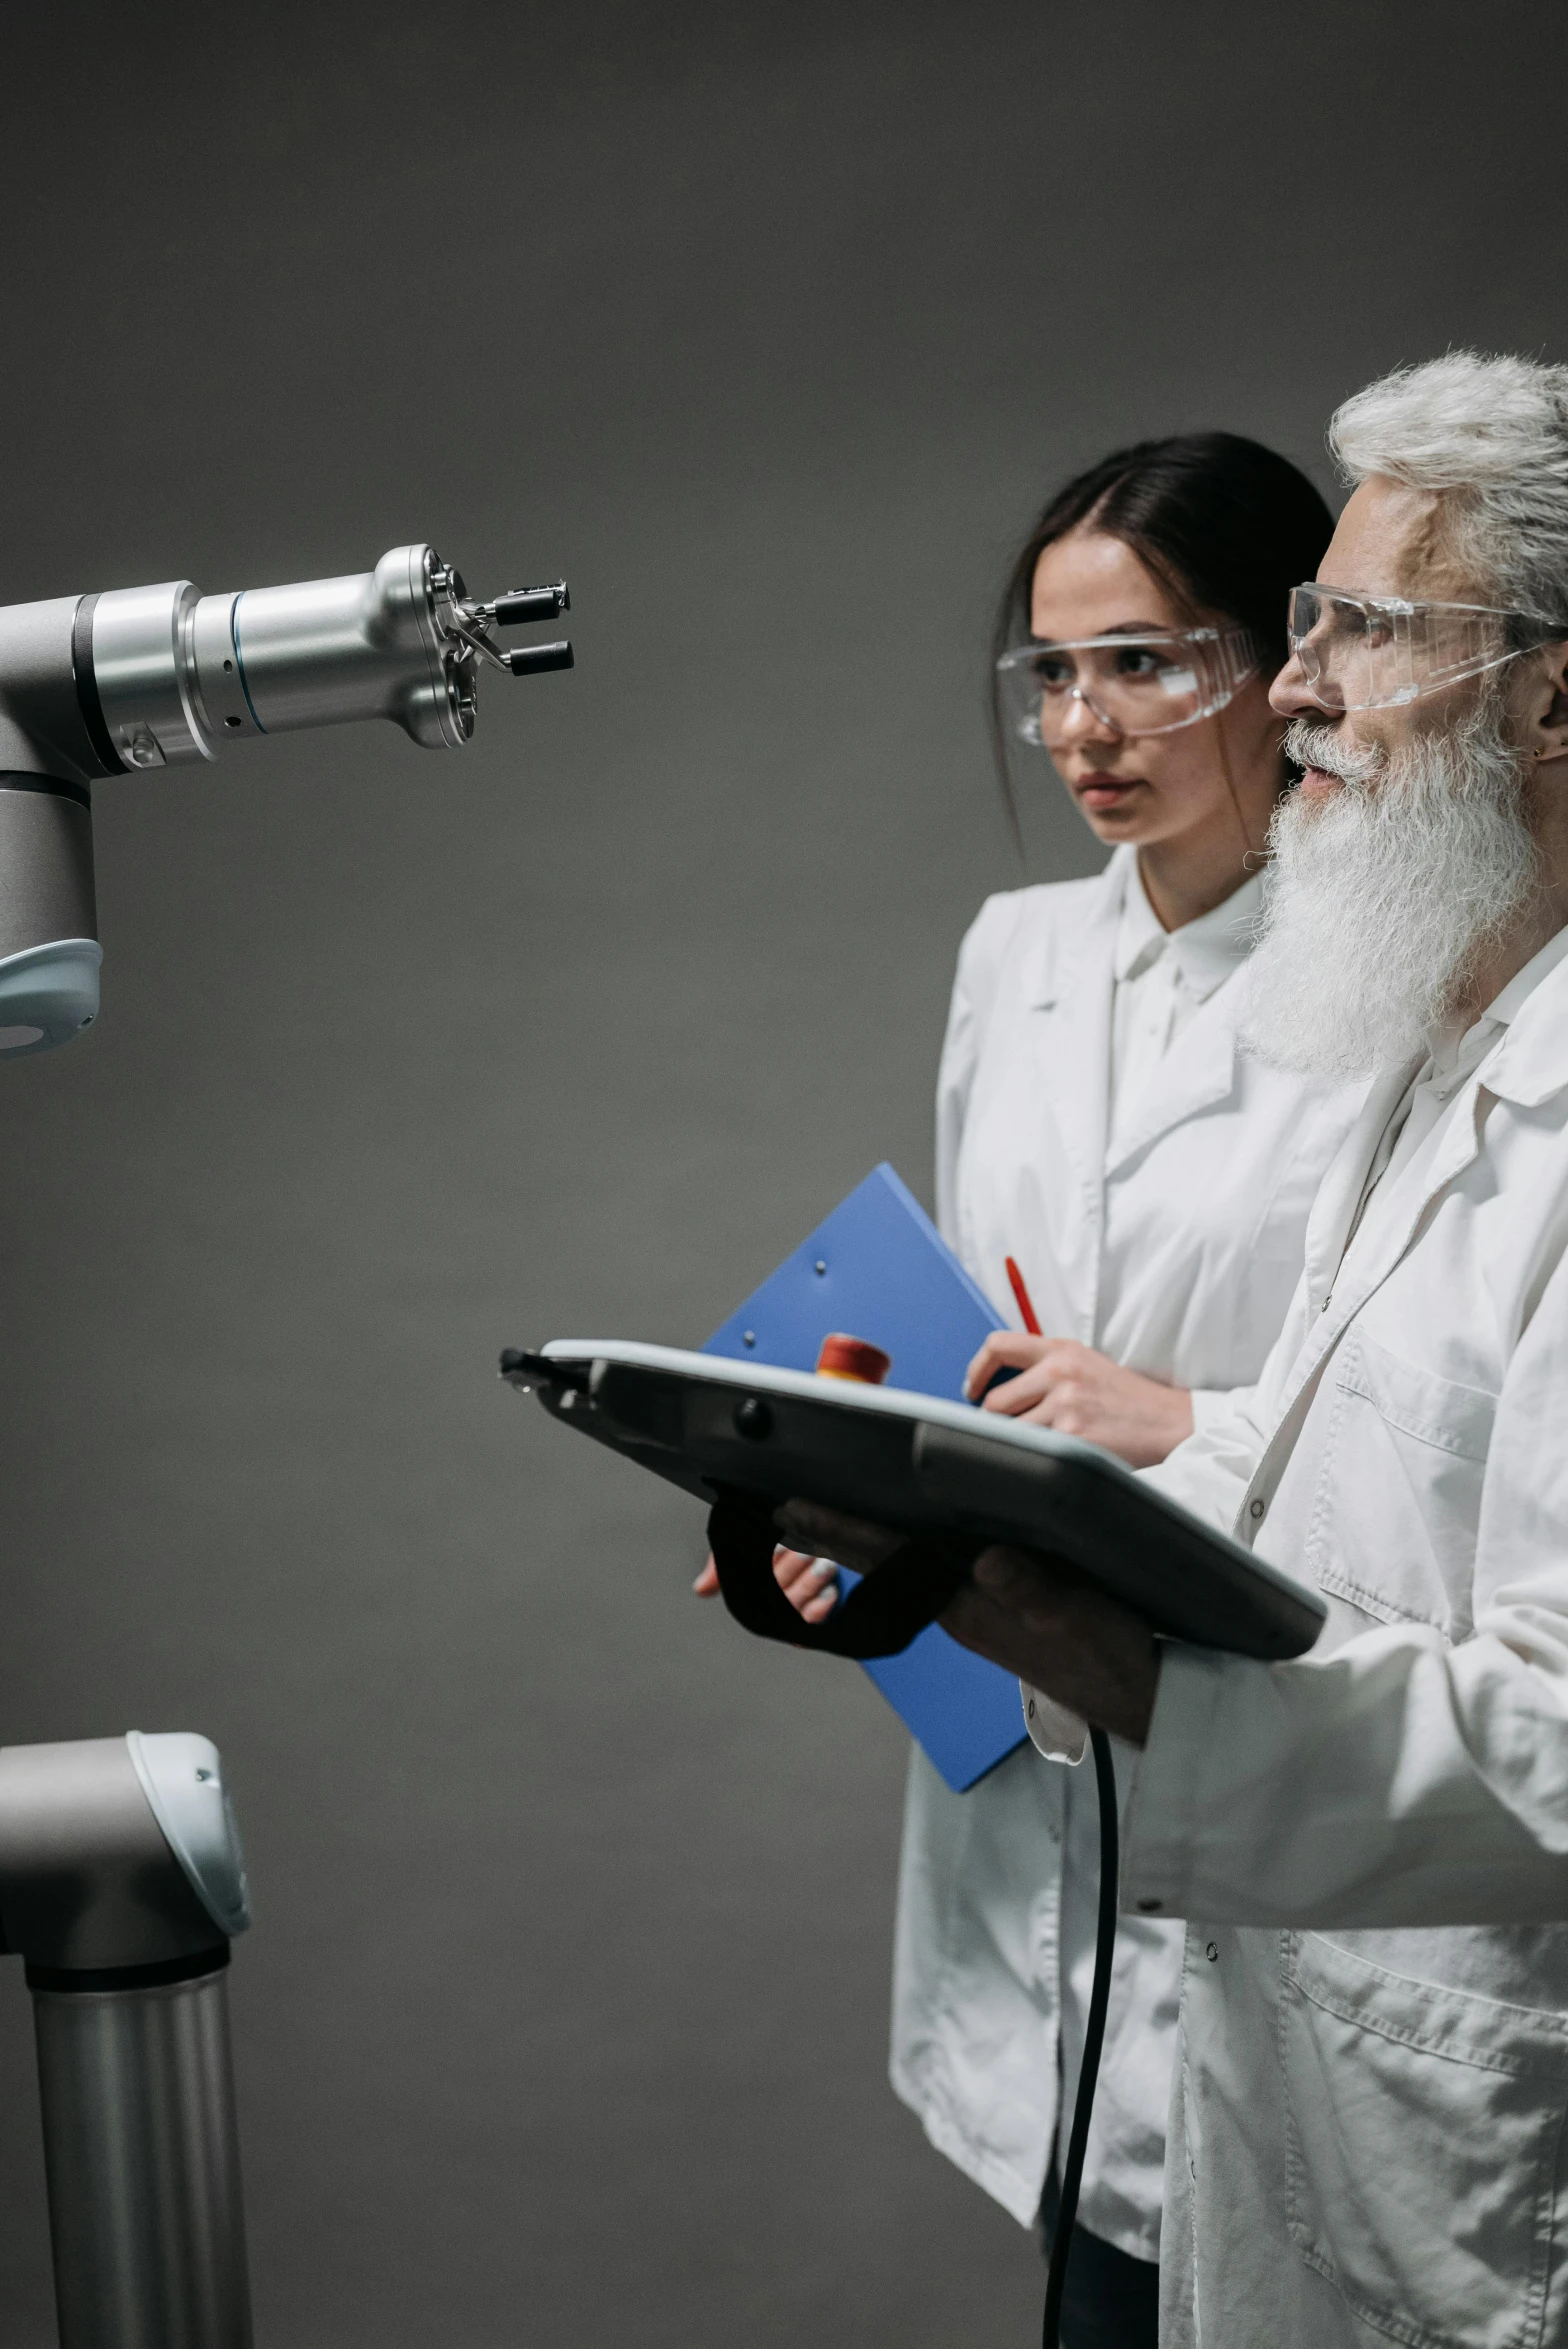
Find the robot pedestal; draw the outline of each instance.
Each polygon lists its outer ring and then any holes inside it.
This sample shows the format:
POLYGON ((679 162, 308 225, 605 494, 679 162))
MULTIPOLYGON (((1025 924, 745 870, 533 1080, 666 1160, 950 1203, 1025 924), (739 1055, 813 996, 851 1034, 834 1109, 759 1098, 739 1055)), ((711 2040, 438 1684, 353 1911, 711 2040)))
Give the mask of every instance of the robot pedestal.
POLYGON ((0 1749, 0 1921, 6 1951, 23 1957, 34 2004, 47 2184, 61 2349, 250 2349, 252 2335, 226 1994, 230 1937, 249 1923, 243 1859, 215 1748, 197 1735, 140 1736, 0 1749))

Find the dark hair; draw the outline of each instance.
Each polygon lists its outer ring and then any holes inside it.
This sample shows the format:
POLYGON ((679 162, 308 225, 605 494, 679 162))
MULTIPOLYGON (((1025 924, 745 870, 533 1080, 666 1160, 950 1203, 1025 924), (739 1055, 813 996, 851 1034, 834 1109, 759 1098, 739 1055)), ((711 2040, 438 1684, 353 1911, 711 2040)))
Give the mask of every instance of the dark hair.
POLYGON ((1034 570, 1042 551, 1084 523, 1127 543, 1180 604, 1193 613, 1221 613, 1255 634, 1268 660, 1284 663, 1286 600, 1290 587, 1312 579, 1333 530, 1332 516, 1321 494, 1292 463, 1248 437, 1209 431, 1144 442, 1116 452, 1066 483, 1048 502, 1025 540, 1007 578, 993 628, 990 703, 993 745, 1015 835, 1018 829, 1006 740, 996 686, 995 662, 1010 645, 1027 639, 1034 570))

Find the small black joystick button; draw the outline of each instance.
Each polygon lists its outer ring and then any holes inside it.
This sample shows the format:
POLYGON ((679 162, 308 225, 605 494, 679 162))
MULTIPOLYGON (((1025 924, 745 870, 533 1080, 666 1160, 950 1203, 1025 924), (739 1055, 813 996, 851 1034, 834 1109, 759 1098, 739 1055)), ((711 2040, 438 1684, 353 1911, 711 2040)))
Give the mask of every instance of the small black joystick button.
POLYGON ((773 1413, 767 1403, 754 1395, 743 1399, 736 1407, 734 1413, 734 1427, 742 1438, 759 1443, 768 1439, 773 1427, 773 1413))

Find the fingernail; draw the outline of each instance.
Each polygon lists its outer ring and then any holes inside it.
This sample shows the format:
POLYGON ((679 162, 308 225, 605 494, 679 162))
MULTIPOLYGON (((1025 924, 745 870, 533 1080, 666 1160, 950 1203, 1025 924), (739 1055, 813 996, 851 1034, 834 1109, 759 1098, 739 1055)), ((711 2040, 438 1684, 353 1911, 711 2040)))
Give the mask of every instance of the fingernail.
POLYGON ((819 1557, 813 1560, 809 1571, 820 1580, 835 1576, 838 1570, 835 1561, 819 1557))

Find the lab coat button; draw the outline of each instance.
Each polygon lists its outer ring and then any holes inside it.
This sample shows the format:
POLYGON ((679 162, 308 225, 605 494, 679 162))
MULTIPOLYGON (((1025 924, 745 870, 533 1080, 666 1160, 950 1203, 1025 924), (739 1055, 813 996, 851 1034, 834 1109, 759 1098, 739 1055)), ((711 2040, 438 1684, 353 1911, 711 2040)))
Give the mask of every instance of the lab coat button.
POLYGON ((1255 1522, 1262 1519, 1266 1510, 1266 1502, 1260 1497, 1255 1499, 1250 1503, 1249 1515, 1255 1522))
POLYGON ((1159 1913, 1164 1906, 1160 1899, 1150 1899, 1140 1899, 1137 1903, 1138 1913, 1151 1914, 1159 1913))
POLYGON ((1219 1955, 1218 1945, 1211 1941, 1206 1944, 1205 1955, 1209 1962, 1217 1962, 1219 1955))

